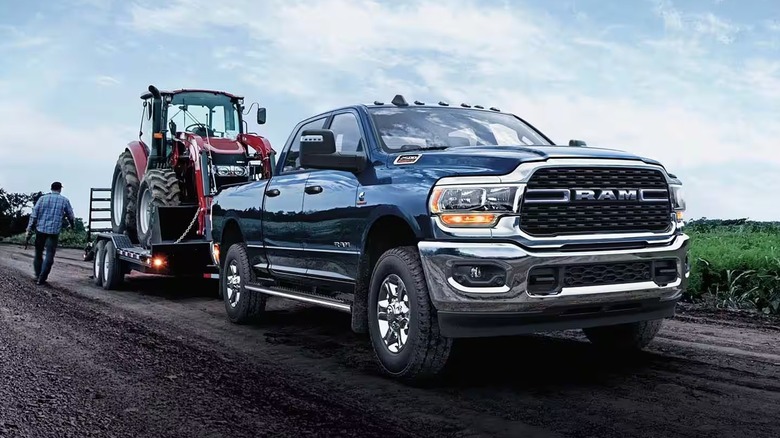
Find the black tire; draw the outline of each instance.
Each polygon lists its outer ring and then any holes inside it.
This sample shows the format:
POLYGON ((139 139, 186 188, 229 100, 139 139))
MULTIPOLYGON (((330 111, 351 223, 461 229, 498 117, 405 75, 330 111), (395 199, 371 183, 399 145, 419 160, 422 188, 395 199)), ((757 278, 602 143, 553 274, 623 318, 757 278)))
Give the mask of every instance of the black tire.
POLYGON ((103 267, 105 252, 106 240, 101 240, 96 243, 94 252, 93 263, 93 283, 97 286, 102 286, 103 280, 103 267))
POLYGON ((133 243, 138 243, 138 239, 136 225, 136 212, 139 186, 139 180, 135 163, 130 152, 125 150, 118 158, 112 180, 111 203, 111 209, 110 214, 113 232, 127 235, 133 243), (115 196, 121 196, 121 204, 117 205, 115 201, 115 196))
POLYGON ((663 319, 659 319, 618 325, 587 328, 582 330, 591 343, 602 349, 611 351, 630 352, 636 352, 645 348, 652 341, 662 327, 663 319))
POLYGON ((156 208, 160 206, 178 206, 181 202, 181 189, 179 179, 173 170, 169 169, 153 169, 147 171, 145 176, 139 187, 137 202, 136 221, 138 237, 140 243, 147 248, 151 245, 152 229, 152 222, 156 208), (149 213, 149 222, 144 221, 143 215, 145 210, 149 213), (148 192, 150 196, 149 202, 144 202, 144 198, 148 192))
POLYGON ((122 265, 122 261, 117 257, 116 248, 113 241, 108 240, 104 248, 102 288, 106 290, 118 290, 124 279, 124 271, 122 265))
POLYGON ((368 310, 369 333, 377 364, 382 372, 392 377, 411 382, 419 382, 427 380, 437 375, 446 364, 452 349, 452 339, 441 336, 435 311, 430 299, 427 285, 417 249, 410 246, 390 249, 380 257, 375 267, 370 281, 367 310, 368 310), (408 336, 404 345, 398 352, 392 352, 382 339, 384 334, 380 332, 378 309, 380 290, 386 279, 401 280, 408 295, 409 321, 408 336))
POLYGON ((228 319, 234 324, 246 324, 259 321, 266 307, 267 295, 246 289, 246 284, 253 281, 255 277, 251 268, 244 243, 236 243, 230 247, 225 257, 225 261, 220 270, 220 293, 223 298, 228 319), (234 277, 237 273, 237 285, 238 295, 236 301, 234 292, 228 289, 229 283, 234 277))

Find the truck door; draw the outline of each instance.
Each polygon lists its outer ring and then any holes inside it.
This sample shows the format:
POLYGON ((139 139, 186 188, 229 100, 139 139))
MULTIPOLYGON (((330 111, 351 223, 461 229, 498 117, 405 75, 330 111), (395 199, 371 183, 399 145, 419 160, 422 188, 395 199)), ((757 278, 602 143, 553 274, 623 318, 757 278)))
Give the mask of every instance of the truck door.
MULTIPOLYGON (((360 250, 360 242, 365 222, 356 203, 358 191, 360 184, 356 175, 346 171, 322 169, 311 169, 307 180, 303 198, 303 217, 305 232, 305 255, 307 260, 308 276, 323 281, 331 286, 350 285, 356 280, 360 250)), ((337 151, 344 152, 365 151, 365 141, 356 113, 349 110, 334 115, 329 127, 334 133, 337 151)))
POLYGON ((321 129, 327 118, 323 117, 302 125, 288 141, 288 145, 281 158, 284 162, 278 175, 274 176, 266 187, 262 212, 263 244, 270 270, 277 276, 293 277, 304 277, 307 269, 303 252, 303 243, 306 236, 302 221, 304 191, 310 171, 301 168, 299 159, 300 141, 301 132, 306 129, 321 129))

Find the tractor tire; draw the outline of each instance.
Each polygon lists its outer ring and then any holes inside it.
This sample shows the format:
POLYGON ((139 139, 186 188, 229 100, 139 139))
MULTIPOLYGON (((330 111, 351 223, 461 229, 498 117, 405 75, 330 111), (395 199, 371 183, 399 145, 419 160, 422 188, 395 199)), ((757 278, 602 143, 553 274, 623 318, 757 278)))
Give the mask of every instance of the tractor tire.
POLYGON ((113 233, 126 234, 132 243, 138 243, 138 238, 136 228, 136 211, 138 195, 139 183, 138 173, 132 155, 128 150, 119 155, 113 176, 111 191, 111 208, 110 215, 113 233))
POLYGON ((178 206, 181 202, 181 191, 179 179, 173 170, 169 169, 153 169, 147 171, 145 176, 139 187, 136 219, 138 238, 141 244, 148 249, 151 245, 153 219, 156 208, 162 206, 178 206))
POLYGON ((368 328, 376 362, 383 373, 408 383, 421 383, 431 380, 444 368, 450 355, 453 343, 452 339, 444 337, 440 333, 435 309, 431 302, 418 251, 414 246, 391 248, 378 259, 370 281, 367 310, 368 314, 368 328))

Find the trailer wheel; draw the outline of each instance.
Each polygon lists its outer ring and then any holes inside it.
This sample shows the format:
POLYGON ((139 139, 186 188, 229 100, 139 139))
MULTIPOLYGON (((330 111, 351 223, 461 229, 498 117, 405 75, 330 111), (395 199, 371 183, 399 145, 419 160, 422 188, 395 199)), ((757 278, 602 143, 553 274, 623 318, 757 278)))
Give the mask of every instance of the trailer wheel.
POLYGON ((413 247, 399 247, 388 250, 379 258, 370 281, 368 303, 369 335, 378 365, 385 374, 410 382, 422 381, 434 376, 445 366, 452 348, 452 339, 441 336, 435 311, 430 299, 427 285, 417 249, 413 247))
POLYGON ((100 240, 96 243, 95 247, 93 259, 93 283, 97 286, 102 286, 104 276, 103 273, 103 267, 105 252, 106 240, 100 240))
POLYGON ((267 296, 261 293, 246 289, 246 284, 252 281, 253 277, 251 268, 244 243, 237 243, 230 246, 220 273, 220 292, 223 297, 228 318, 232 322, 236 324, 246 324, 259 320, 266 306, 267 296))
POLYGON ((117 290, 123 281, 124 277, 124 273, 121 260, 117 256, 116 248, 113 241, 109 240, 104 247, 103 264, 103 270, 102 287, 106 290, 117 290))

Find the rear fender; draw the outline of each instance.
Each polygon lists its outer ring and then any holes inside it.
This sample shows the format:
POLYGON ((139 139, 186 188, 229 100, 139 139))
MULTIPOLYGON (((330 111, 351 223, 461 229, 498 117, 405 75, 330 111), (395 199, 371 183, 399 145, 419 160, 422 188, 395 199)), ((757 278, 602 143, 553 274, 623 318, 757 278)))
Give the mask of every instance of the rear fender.
POLYGON ((149 152, 148 148, 143 142, 139 141, 135 141, 128 143, 127 150, 131 152, 136 169, 139 179, 143 179, 148 162, 149 152))

